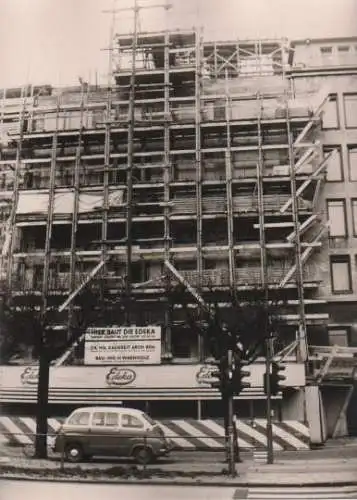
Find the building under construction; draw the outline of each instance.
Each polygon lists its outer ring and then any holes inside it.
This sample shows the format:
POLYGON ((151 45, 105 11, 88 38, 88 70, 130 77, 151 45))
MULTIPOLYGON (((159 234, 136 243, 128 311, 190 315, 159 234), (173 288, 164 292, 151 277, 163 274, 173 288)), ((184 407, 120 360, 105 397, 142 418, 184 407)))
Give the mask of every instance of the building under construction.
MULTIPOLYGON (((357 244, 357 39, 229 41, 207 41, 200 30, 116 35, 113 50, 113 75, 109 87, 82 82, 78 88, 28 87, 3 91, 0 112, 1 150, 2 276, 8 290, 21 302, 22 297, 53 313, 56 340, 67 337, 79 313, 75 298, 85 285, 98 293, 98 313, 91 326, 114 327, 126 325, 161 326, 161 354, 158 369, 181 370, 174 377, 204 365, 208 355, 202 340, 191 332, 181 306, 167 301, 168 289, 180 276, 207 301, 214 299, 224 311, 230 305, 227 298, 233 289, 245 300, 256 286, 279 290, 284 301, 285 334, 281 351, 291 363, 303 362, 307 379, 301 384, 292 382, 274 403, 275 418, 304 420, 302 400, 310 398, 310 414, 322 406, 334 418, 326 420, 331 435, 345 418, 352 391, 353 346, 357 346, 356 280, 357 244)), ((170 400, 181 399, 180 416, 204 418, 218 414, 219 393, 207 385, 186 387, 178 382, 167 389, 163 380, 163 389, 120 387, 112 391, 62 398, 53 391, 53 401, 85 403, 119 399, 148 407, 153 414, 170 414, 170 400)), ((239 407, 241 418, 265 417, 264 390, 259 386, 242 394, 239 407)), ((9 403, 28 396, 9 390, 1 399, 9 403)))

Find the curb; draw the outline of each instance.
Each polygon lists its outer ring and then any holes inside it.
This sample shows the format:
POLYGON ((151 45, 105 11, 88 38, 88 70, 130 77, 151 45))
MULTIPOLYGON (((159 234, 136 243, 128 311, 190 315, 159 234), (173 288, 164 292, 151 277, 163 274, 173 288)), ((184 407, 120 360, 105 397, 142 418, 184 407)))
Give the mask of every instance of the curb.
POLYGON ((67 477, 56 478, 40 477, 42 476, 32 477, 24 477, 20 475, 10 473, 5 475, 0 473, 0 479, 5 480, 37 481, 55 483, 65 482, 70 483, 99 484, 120 485, 139 485, 146 486, 150 485, 159 486, 195 486, 230 487, 253 488, 274 488, 278 486, 283 487, 307 487, 311 486, 316 487, 345 487, 356 486, 357 492, 357 479, 353 481, 330 482, 326 481, 322 482, 306 483, 303 481, 298 482, 280 483, 278 482, 274 483, 270 482, 266 483, 262 482, 241 482, 235 479, 227 477, 225 481, 221 480, 207 481, 203 479, 188 479, 187 481, 170 479, 151 479, 129 478, 115 480, 111 479, 106 480, 102 479, 91 479, 78 477, 65 478, 67 477))

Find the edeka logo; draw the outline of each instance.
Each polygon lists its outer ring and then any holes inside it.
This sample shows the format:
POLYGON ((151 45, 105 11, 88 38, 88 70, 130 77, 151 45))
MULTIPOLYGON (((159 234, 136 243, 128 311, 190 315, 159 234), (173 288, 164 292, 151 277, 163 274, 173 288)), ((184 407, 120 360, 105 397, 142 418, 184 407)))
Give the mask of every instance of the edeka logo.
POLYGON ((136 372, 130 369, 114 367, 107 373, 106 377, 106 381, 108 385, 118 386, 122 386, 127 385, 131 383, 136 379, 136 372))
POLYGON ((38 375, 39 371, 38 367, 28 367, 22 372, 21 377, 21 381, 23 385, 36 385, 38 380, 38 375))
POLYGON ((212 377, 212 372, 216 369, 214 366, 204 365, 199 370, 196 374, 196 381, 200 384, 209 384, 216 378, 212 377))

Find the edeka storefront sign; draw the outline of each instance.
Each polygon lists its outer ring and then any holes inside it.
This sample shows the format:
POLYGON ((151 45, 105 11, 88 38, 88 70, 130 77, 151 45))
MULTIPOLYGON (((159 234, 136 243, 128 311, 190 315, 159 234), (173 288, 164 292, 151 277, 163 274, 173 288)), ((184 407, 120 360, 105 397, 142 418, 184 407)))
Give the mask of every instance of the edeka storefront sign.
MULTIPOLYGON (((198 364, 168 365, 162 365, 80 366, 63 366, 50 368, 49 394, 49 402, 55 404, 88 405, 95 405, 118 404, 125 400, 146 400, 219 399, 220 395, 217 390, 211 388, 212 375, 211 366, 198 364)), ((37 394, 38 366, 0 366, 0 403, 35 403, 37 394)), ((250 366, 251 374, 250 381, 252 387, 244 390, 240 397, 244 399, 260 399, 265 397, 263 390, 263 380, 264 364, 255 364, 250 366)), ((304 364, 290 363, 286 371, 287 378, 286 385, 295 388, 304 385, 304 364)))
POLYGON ((85 335, 85 348, 84 363, 87 365, 128 365, 157 364, 161 364, 161 327, 157 326, 131 326, 127 327, 116 327, 88 328, 85 335))

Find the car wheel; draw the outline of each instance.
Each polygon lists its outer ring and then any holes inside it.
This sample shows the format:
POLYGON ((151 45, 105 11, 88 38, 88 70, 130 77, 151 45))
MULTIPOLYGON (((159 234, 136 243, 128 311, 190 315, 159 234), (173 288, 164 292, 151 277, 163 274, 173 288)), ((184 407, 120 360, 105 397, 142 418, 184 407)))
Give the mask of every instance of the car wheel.
POLYGON ((153 456, 152 452, 149 448, 143 447, 137 447, 139 448, 135 448, 133 452, 133 456, 135 460, 138 464, 143 465, 149 464, 153 460, 153 456))
POLYGON ((74 443, 72 444, 68 444, 65 449, 65 456, 67 460, 67 461, 72 462, 74 463, 79 462, 83 459, 83 452, 82 447, 78 444, 74 443))

